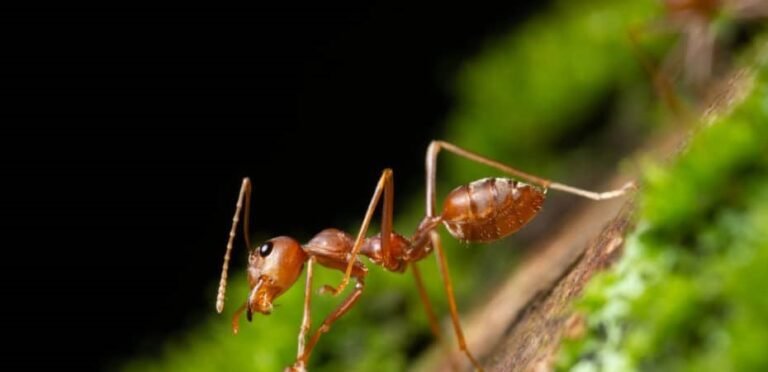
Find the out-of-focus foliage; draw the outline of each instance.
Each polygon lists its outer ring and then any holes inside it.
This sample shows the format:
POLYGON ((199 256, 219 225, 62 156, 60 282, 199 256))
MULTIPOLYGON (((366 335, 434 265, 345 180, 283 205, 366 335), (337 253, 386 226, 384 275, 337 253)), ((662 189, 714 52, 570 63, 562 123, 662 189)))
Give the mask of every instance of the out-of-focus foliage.
MULTIPOLYGON (((556 179, 595 182, 587 173, 601 167, 612 167, 626 148, 610 141, 611 135, 590 136, 610 122, 621 122, 619 127, 634 134, 643 132, 649 93, 645 76, 634 58, 626 34, 630 26, 650 18, 657 4, 643 0, 621 1, 607 0, 562 0, 504 36, 490 41, 480 54, 469 59, 459 72, 456 87, 456 107, 447 119, 444 139, 532 172, 556 179), (596 111, 608 111, 599 117, 592 117, 596 111)), ((303 298, 302 277, 294 288, 278 299, 273 314, 268 317, 255 316, 253 323, 243 322, 239 335, 233 336, 230 330, 230 315, 246 296, 246 280, 235 268, 229 287, 227 309, 224 316, 213 315, 214 283, 208 290, 212 301, 210 319, 171 341, 165 341, 165 351, 159 356, 139 356, 122 367, 129 371, 147 371, 280 370, 294 361, 303 298)), ((409 362, 432 338, 410 273, 396 275, 369 265, 370 270, 365 291, 358 305, 334 325, 330 333, 322 337, 310 361, 310 368, 315 371, 364 370, 403 370, 409 362)), ((492 280, 514 269, 515 255, 508 240, 501 246, 463 247, 443 234, 460 308, 466 310, 471 301, 490 287, 492 280)), ((445 195, 451 188, 475 179, 495 174, 488 169, 447 155, 439 168, 440 194, 445 195)), ((398 197, 409 199, 408 206, 396 212, 395 227, 404 234, 410 234, 424 213, 423 193, 408 195, 399 192, 398 197)), ((434 259, 427 259, 421 264, 430 296, 442 317, 448 316, 445 298, 434 259)), ((341 299, 315 295, 313 299, 313 323, 316 327, 341 299)), ((340 274, 317 267, 315 284, 338 283, 340 274)), ((212 252, 210 264, 219 266, 219 253, 212 252)), ((349 230, 353 231, 359 222, 351 222, 349 230)))
MULTIPOLYGON (((555 4, 550 13, 533 19, 511 34, 492 43, 482 57, 468 63, 458 80, 459 106, 448 121, 448 135, 466 147, 525 168, 558 167, 563 161, 564 143, 583 125, 594 125, 587 116, 608 98, 619 99, 638 78, 644 78, 630 44, 628 35, 629 29, 654 17, 654 2, 634 1, 565 1, 555 4)), ((463 162, 456 166, 465 173, 481 178, 486 170, 463 162)), ((643 115, 641 111, 633 125, 641 125, 643 115)))
POLYGON ((629 237, 624 257, 615 268, 594 278, 578 308, 587 316, 588 332, 584 338, 566 343, 560 358, 560 369, 580 371, 682 370, 699 371, 749 371, 768 370, 768 320, 768 297, 764 291, 768 280, 768 107, 768 51, 765 47, 766 38, 761 38, 756 56, 751 56, 755 77, 748 97, 731 111, 697 132, 682 155, 670 164, 649 163, 644 170, 644 185, 638 229, 629 237))

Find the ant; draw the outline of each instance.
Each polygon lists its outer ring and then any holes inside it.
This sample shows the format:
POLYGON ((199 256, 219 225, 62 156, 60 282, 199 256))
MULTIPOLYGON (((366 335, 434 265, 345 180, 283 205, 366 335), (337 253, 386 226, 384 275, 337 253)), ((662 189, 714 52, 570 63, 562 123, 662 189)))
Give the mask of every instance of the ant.
MULTIPOLYGON (((323 230, 303 245, 291 237, 282 236, 270 239, 249 252, 247 274, 250 291, 246 301, 236 310, 232 322, 233 330, 236 334, 239 328, 238 319, 244 310, 250 322, 254 313, 271 314, 273 301, 295 283, 306 265, 305 294, 303 316, 298 339, 298 351, 296 361, 288 370, 304 370, 312 351, 322 334, 328 332, 332 324, 352 308, 363 293, 367 268, 358 258, 359 254, 368 257, 371 262, 393 272, 402 273, 410 266, 426 310, 432 331, 439 337, 439 326, 430 304, 416 263, 435 251, 448 301, 453 326, 460 348, 478 371, 483 369, 467 347, 461 327, 447 262, 437 229, 442 223, 452 236, 464 242, 492 242, 503 238, 519 230, 535 216, 542 206, 548 189, 553 189, 595 200, 616 198, 635 188, 631 181, 619 189, 600 193, 585 190, 539 178, 446 142, 434 140, 429 146, 426 155, 426 215, 410 238, 394 232, 392 227, 394 190, 392 169, 385 169, 380 177, 356 238, 342 231, 331 228, 323 230), (439 150, 445 150, 464 158, 492 167, 528 183, 506 178, 484 178, 456 188, 447 195, 442 212, 436 213, 436 164, 439 150), (345 273, 337 287, 326 285, 320 289, 320 293, 340 294, 354 278, 354 289, 307 340, 311 325, 310 302, 312 293, 313 267, 316 263, 345 273), (371 237, 365 236, 383 193, 381 233, 371 237)), ((226 248, 216 303, 218 313, 223 312, 228 269, 231 251, 242 209, 244 219, 243 230, 248 226, 250 198, 252 186, 248 177, 243 179, 226 248)), ((246 231, 244 235, 246 247, 251 247, 246 231)))
MULTIPOLYGON (((672 52, 665 63, 667 68, 676 63, 675 59, 682 59, 684 83, 698 95, 703 95, 715 76, 716 55, 717 23, 718 19, 724 18, 734 23, 744 23, 768 17, 768 1, 762 0, 662 0, 665 16, 655 27, 668 30, 679 34, 682 40, 680 45, 672 52)), ((633 43, 637 44, 638 35, 632 35, 633 43)), ((632 30, 635 34, 640 30, 632 30)), ((647 66, 646 69, 653 70, 647 66)))

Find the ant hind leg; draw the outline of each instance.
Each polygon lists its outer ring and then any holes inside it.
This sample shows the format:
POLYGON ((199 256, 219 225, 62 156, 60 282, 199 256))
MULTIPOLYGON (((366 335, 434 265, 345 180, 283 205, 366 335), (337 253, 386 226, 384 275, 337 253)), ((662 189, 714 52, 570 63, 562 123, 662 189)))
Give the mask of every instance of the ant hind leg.
POLYGON ((511 175, 519 179, 541 187, 553 189, 569 193, 593 200, 603 200, 615 198, 624 195, 630 191, 636 189, 634 182, 628 182, 618 189, 601 192, 590 191, 563 184, 529 174, 473 152, 469 151, 450 143, 437 140, 433 140, 428 148, 426 157, 427 183, 427 193, 426 204, 428 216, 435 216, 436 192, 436 173, 437 157, 441 149, 444 149, 459 156, 496 169, 511 175))

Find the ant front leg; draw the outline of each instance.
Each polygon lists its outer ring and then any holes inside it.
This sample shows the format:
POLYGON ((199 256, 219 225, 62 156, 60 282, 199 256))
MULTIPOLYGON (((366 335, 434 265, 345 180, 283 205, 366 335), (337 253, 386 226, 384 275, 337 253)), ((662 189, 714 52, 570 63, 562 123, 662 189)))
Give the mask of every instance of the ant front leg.
POLYGON ((297 371, 306 371, 306 361, 308 358, 308 353, 306 347, 306 337, 311 328, 311 305, 313 270, 313 266, 315 261, 315 257, 311 257, 308 261, 307 266, 305 288, 305 295, 302 322, 298 338, 298 344, 297 359, 294 365, 288 370, 297 371))
MULTIPOLYGON (((359 299, 364 288, 364 281, 363 277, 355 277, 356 281, 355 289, 333 312, 328 315, 321 325, 312 336, 305 348, 300 342, 300 353, 295 364, 288 370, 299 371, 303 371, 309 358, 321 335, 329 331, 333 323, 349 311, 359 299)), ((302 323, 302 335, 305 334, 305 325, 308 332, 309 328, 308 311, 309 302, 305 300, 305 317, 306 323, 302 323)), ((301 334, 299 338, 304 338, 301 334)))
POLYGON ((348 263, 341 283, 335 288, 328 285, 323 286, 320 293, 331 293, 335 296, 342 292, 348 284, 356 261, 361 248, 374 213, 383 192, 384 195, 384 203, 382 213, 381 236, 381 248, 382 252, 389 252, 390 238, 392 229, 394 189, 393 180, 393 171, 388 168, 383 171, 369 205, 360 229, 349 256, 348 263))

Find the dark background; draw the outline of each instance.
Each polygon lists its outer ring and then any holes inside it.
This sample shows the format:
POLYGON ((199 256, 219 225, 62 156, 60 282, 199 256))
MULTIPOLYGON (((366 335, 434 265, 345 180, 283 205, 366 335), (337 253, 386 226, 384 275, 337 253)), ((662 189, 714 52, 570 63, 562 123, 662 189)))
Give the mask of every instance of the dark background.
POLYGON ((423 191, 423 154, 430 139, 440 136, 440 123, 451 107, 451 80, 465 59, 480 50, 489 38, 509 29, 535 7, 505 1, 502 8, 453 6, 421 10, 399 5, 311 6, 242 9, 4 10, 0 13, 2 118, 0 169, 3 187, 0 211, 3 221, 2 298, 4 338, 11 343, 0 351, 3 362, 17 367, 74 365, 86 369, 103 368, 140 353, 158 353, 165 339, 214 311, 215 285, 241 177, 250 176, 254 182, 253 229, 275 235, 293 235, 303 241, 324 227, 344 226, 361 217, 381 169, 394 167, 398 195, 423 191))

